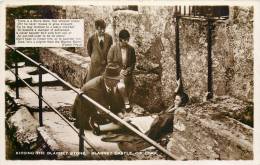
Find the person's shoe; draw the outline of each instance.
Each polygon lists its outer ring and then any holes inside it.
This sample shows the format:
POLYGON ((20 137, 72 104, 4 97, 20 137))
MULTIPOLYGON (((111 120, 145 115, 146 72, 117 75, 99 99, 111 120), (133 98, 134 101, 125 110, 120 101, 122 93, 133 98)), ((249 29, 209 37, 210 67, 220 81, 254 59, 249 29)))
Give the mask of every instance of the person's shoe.
POLYGON ((101 132, 98 124, 91 118, 89 120, 89 124, 93 131, 93 135, 94 134, 98 136, 102 133, 101 132))

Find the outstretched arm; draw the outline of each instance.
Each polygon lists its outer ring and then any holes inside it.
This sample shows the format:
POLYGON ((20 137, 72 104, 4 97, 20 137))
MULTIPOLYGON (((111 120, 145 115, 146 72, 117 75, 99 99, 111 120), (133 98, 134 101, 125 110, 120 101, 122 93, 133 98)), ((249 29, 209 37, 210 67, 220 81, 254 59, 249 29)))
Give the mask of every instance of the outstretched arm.
POLYGON ((177 84, 177 86, 174 92, 175 92, 175 94, 179 91, 181 86, 181 82, 179 78, 176 82, 177 84))
MULTIPOLYGON (((174 100, 175 98, 177 93, 180 89, 181 85, 181 82, 179 78, 176 82, 177 84, 176 90, 175 88, 174 92, 174 96, 173 94, 174 100)), ((166 112, 173 112, 176 108, 174 104, 173 104, 166 110, 164 111, 166 112)))

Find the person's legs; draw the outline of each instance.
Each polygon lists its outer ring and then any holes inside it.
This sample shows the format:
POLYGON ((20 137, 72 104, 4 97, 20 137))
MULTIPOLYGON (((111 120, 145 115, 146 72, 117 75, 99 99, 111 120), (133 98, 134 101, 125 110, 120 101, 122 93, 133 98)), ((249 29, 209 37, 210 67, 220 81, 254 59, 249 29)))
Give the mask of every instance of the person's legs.
POLYGON ((112 123, 105 124, 103 125, 99 125, 99 128, 101 132, 105 132, 110 131, 118 130, 122 128, 121 126, 112 122, 112 123))
POLYGON ((120 80, 120 81, 117 85, 118 90, 123 99, 125 106, 126 110, 130 109, 131 108, 129 98, 127 93, 126 86, 124 80, 120 80))
POLYGON ((154 121, 151 126, 149 130, 146 134, 149 137, 154 140, 156 140, 160 138, 163 135, 172 131, 173 129, 173 114, 169 113, 167 113, 165 114, 159 115, 154 121))

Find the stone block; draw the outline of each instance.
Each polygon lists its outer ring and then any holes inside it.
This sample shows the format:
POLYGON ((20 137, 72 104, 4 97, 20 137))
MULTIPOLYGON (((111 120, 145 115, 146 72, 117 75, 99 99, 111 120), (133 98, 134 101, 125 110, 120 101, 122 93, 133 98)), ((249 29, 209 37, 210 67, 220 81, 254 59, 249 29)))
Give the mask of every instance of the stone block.
POLYGON ((139 105, 149 112, 157 112, 163 109, 163 105, 161 99, 161 88, 160 77, 156 74, 139 74, 134 76, 135 87, 134 88, 132 99, 133 102, 139 105))
POLYGON ((39 123, 30 113, 26 107, 22 106, 20 106, 13 116, 11 116, 8 120, 8 125, 9 129, 13 131, 14 135, 13 136, 17 142, 22 148, 30 150, 32 150, 34 149, 32 148, 36 146, 37 138, 37 127, 39 127, 39 123))
POLYGON ((90 63, 90 57, 83 57, 78 55, 74 53, 72 53, 60 48, 44 48, 40 49, 40 59, 43 64, 47 66, 52 71, 58 75, 66 81, 77 87, 81 87, 82 86, 84 82, 83 81, 87 73, 88 67, 90 63))
POLYGON ((174 128, 171 139, 167 146, 168 149, 175 154, 181 156, 185 156, 189 160, 253 160, 253 128, 234 119, 235 116, 233 111, 245 111, 240 108, 245 108, 246 104, 241 107, 241 102, 235 99, 225 97, 213 103, 206 102, 208 103, 190 105, 184 108, 181 108, 175 111, 174 124, 174 128), (226 113, 233 112, 228 115, 226 113))

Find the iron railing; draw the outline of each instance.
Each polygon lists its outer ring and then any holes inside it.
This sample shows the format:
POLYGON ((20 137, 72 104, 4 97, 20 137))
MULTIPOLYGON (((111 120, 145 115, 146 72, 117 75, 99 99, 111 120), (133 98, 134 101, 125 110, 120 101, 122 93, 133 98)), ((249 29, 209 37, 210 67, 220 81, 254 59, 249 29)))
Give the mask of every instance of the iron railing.
MULTIPOLYGON (((6 64, 6 67, 15 75, 16 79, 16 84, 18 84, 17 81, 20 80, 31 90, 38 96, 39 100, 39 120, 40 126, 43 126, 42 111, 42 101, 44 102, 70 126, 78 135, 79 137, 79 152, 84 154, 84 140, 94 151, 99 152, 95 148, 93 144, 91 144, 85 136, 84 133, 84 129, 80 128, 79 130, 73 125, 59 112, 52 106, 50 105, 42 95, 42 71, 44 71, 48 73, 61 82, 70 89, 74 91, 78 95, 85 99, 95 106, 101 111, 102 111, 117 121, 140 137, 163 153, 168 157, 171 159, 176 160, 183 160, 183 158, 176 155, 170 152, 153 140, 135 128, 125 121, 120 118, 109 110, 104 107, 94 100, 89 97, 81 91, 80 90, 75 88, 70 84, 42 65, 42 64, 35 61, 18 50, 14 47, 10 45, 6 44, 6 47, 12 49, 13 53, 21 55, 21 56, 30 61, 30 62, 38 67, 39 75, 39 90, 38 92, 33 89, 27 82, 20 77, 19 77, 17 60, 15 60, 15 72, 12 71, 10 67, 6 64)), ((19 87, 20 86, 16 85, 16 98, 19 98, 19 87)), ((79 157, 84 157, 81 153, 79 157)), ((101 155, 98 156, 100 156, 104 159, 101 155)))
POLYGON ((173 18, 175 24, 175 40, 176 54, 175 58, 176 64, 176 80, 180 79, 181 83, 181 90, 183 90, 182 83, 181 67, 180 60, 181 56, 179 40, 180 40, 180 34, 179 25, 180 19, 185 19, 203 21, 207 21, 207 51, 208 53, 207 58, 208 66, 207 87, 207 99, 212 99, 213 97, 213 84, 212 53, 212 36, 214 31, 214 27, 213 23, 218 21, 222 21, 228 19, 229 17, 229 7, 227 6, 175 6, 174 9, 174 13, 173 18))

